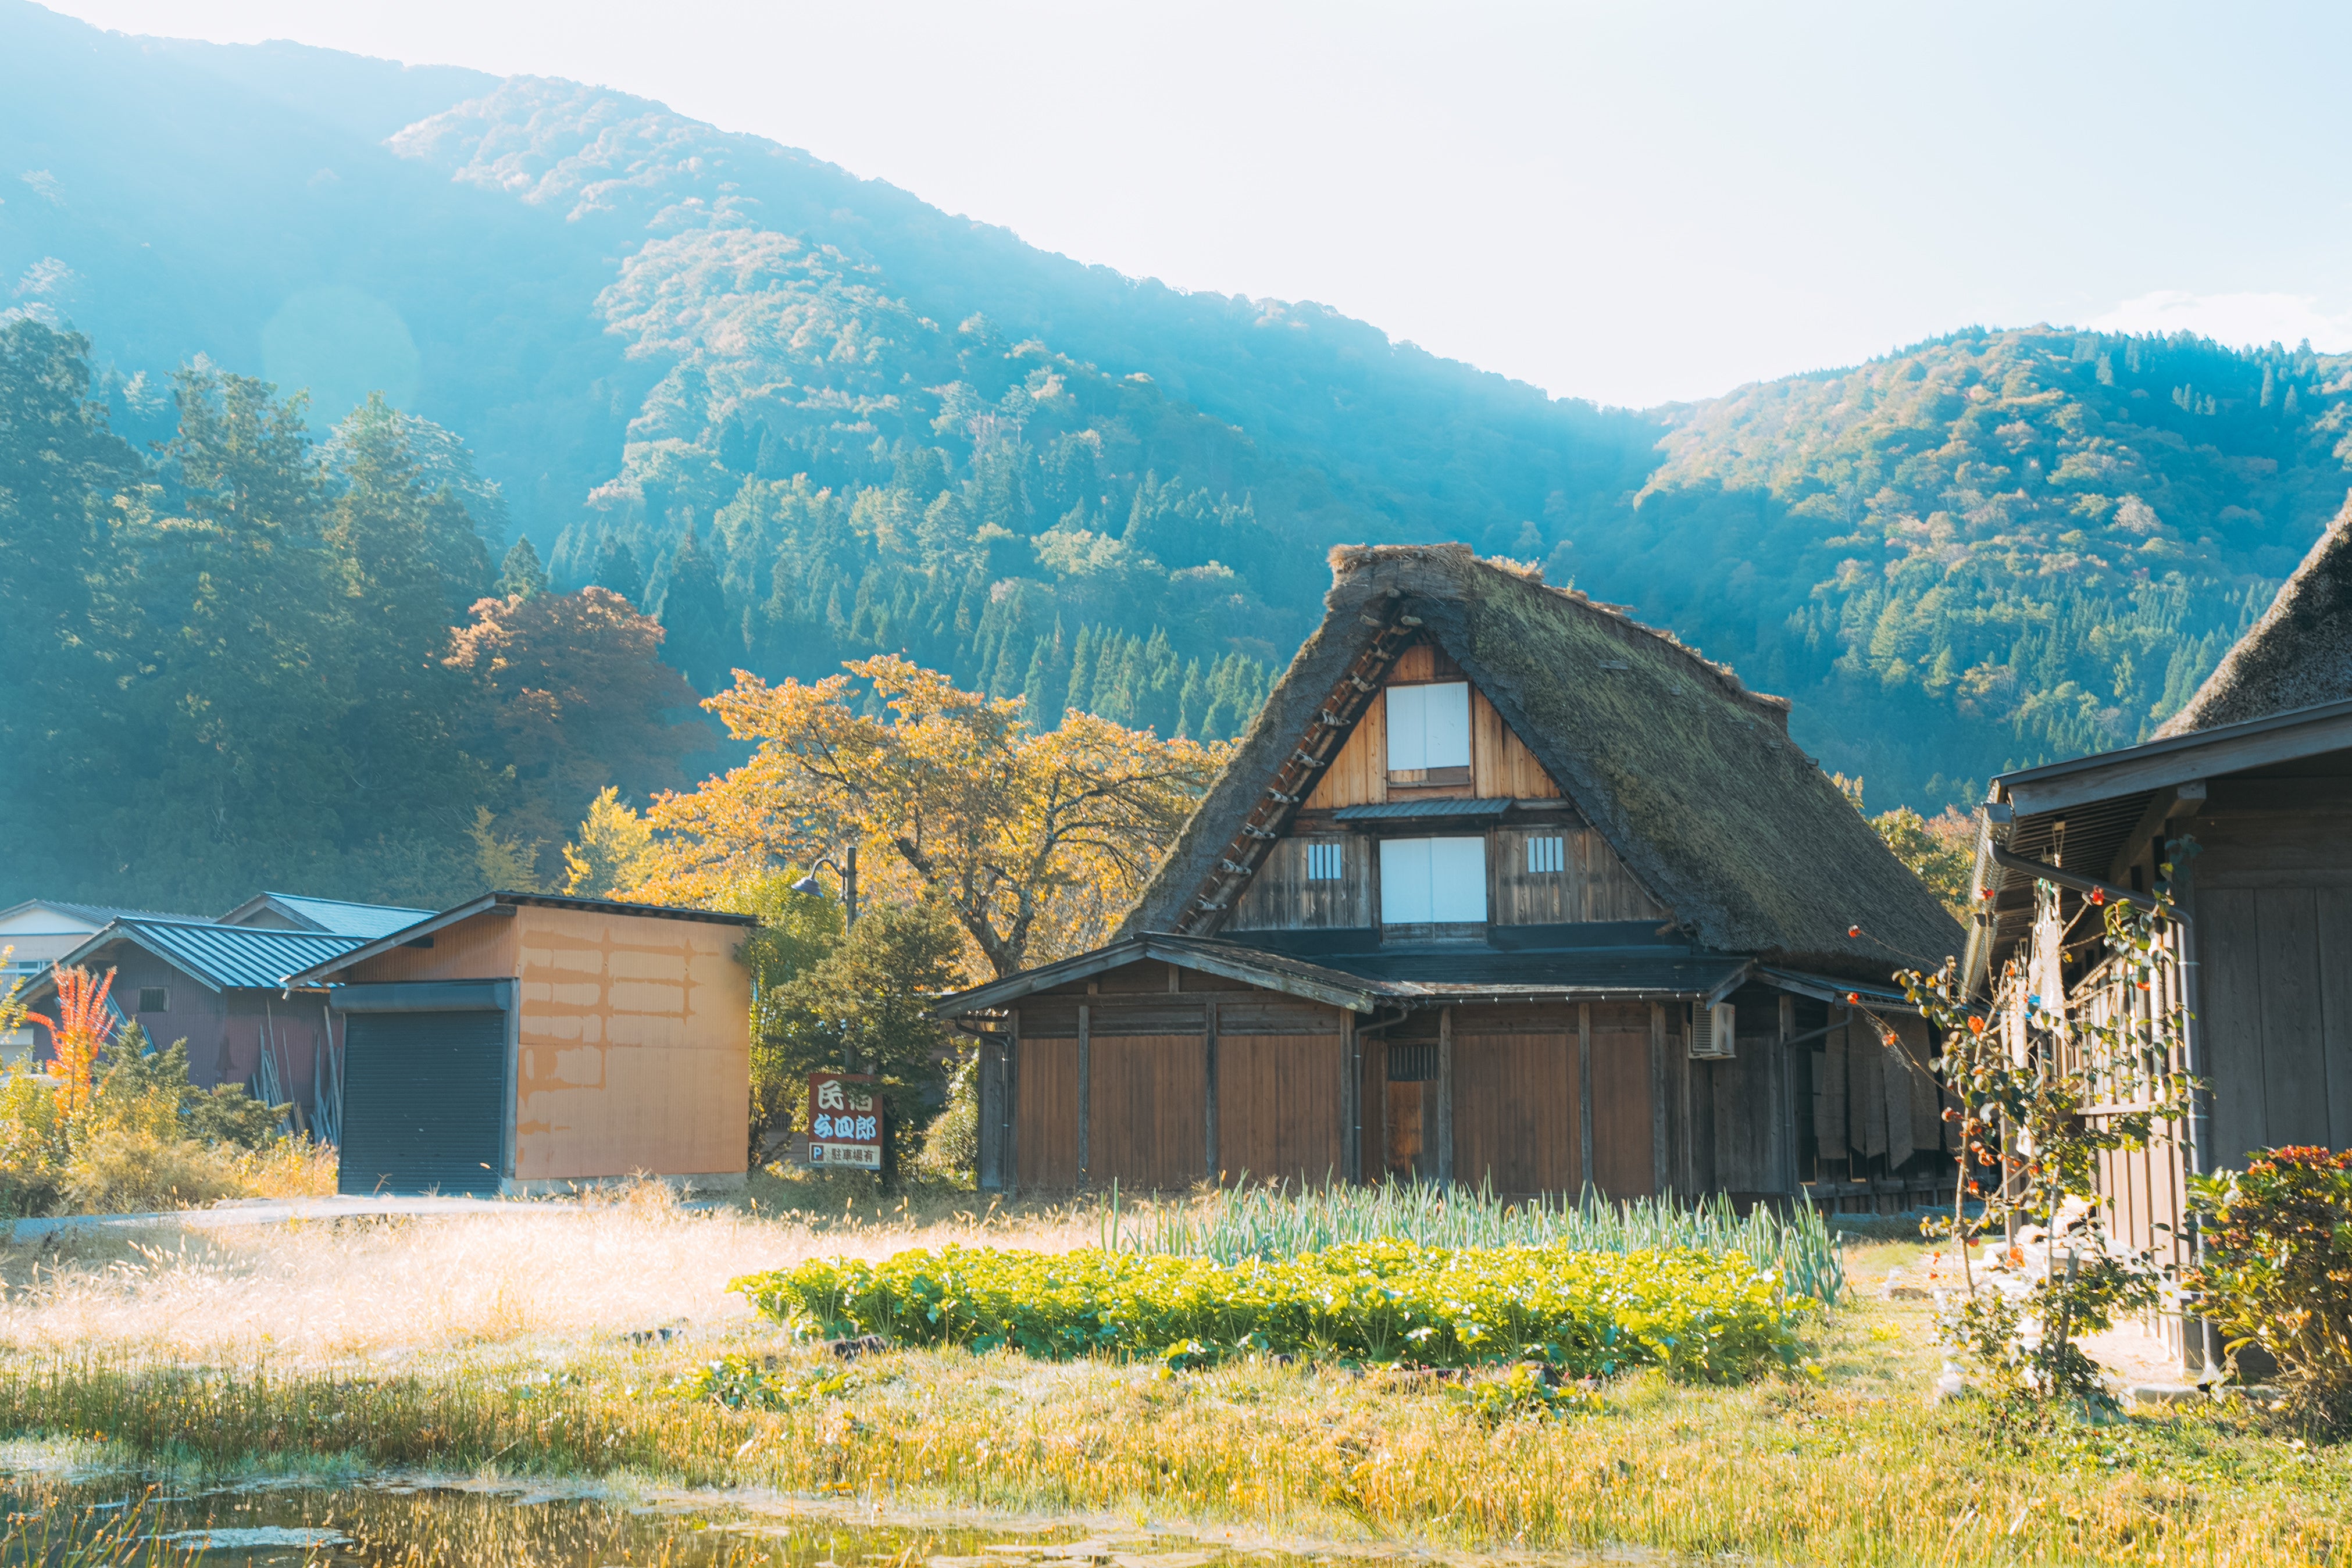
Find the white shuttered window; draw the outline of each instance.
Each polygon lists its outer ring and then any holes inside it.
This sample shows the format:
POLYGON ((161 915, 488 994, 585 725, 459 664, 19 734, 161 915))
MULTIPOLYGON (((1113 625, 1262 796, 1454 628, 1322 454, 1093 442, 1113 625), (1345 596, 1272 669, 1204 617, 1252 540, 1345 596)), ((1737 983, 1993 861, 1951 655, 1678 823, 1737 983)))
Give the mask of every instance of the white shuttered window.
POLYGON ((1385 692, 1389 772, 1401 772, 1470 766, 1469 688, 1465 682, 1440 684, 1389 686, 1385 692))
POLYGON ((1487 919, 1485 840, 1479 837, 1383 840, 1380 844, 1382 924, 1482 923, 1487 919))

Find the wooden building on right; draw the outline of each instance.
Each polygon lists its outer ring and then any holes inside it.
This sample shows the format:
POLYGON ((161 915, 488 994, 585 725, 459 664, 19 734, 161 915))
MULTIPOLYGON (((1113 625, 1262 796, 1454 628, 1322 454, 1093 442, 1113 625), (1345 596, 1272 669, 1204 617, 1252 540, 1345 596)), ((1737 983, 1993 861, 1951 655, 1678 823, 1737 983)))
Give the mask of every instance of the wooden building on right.
MULTIPOLYGON (((2267 612, 2180 711, 2146 745, 1999 776, 1980 815, 1976 882, 1982 895, 1964 961, 1971 993, 2002 1011, 2031 991, 2063 994, 2069 1010, 2102 1019, 2179 1005, 2189 1014, 2180 1056, 2170 1065, 2202 1082, 2187 1116, 2147 1150, 2103 1156, 2100 1185, 2116 1236, 2178 1265, 2189 1262, 2194 1239, 2184 1222, 2189 1176, 2242 1166, 2252 1151, 2289 1145, 2352 1147, 2352 505, 2314 548, 2267 612), (2126 986, 2105 953, 2099 904, 2149 893, 2166 864, 2184 920, 2177 926, 2179 995, 2158 996, 2126 986)), ((2203 1326, 2173 1314, 2148 1324, 2193 1374, 2219 1354, 2203 1326)), ((2093 1118, 2131 1110, 2121 1103, 2092 1107, 2093 1118)))

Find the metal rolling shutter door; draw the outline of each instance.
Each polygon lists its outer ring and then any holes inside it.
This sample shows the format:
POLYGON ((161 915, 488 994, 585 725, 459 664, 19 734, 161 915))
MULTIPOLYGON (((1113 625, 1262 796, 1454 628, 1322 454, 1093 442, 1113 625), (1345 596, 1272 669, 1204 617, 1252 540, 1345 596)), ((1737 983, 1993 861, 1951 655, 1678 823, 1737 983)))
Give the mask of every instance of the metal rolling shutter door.
POLYGON ((347 1022, 343 1141, 340 1154, 339 1191, 347 1194, 403 1193, 495 1194, 499 1188, 505 1082, 506 1015, 499 1010, 352 1012, 347 1022))

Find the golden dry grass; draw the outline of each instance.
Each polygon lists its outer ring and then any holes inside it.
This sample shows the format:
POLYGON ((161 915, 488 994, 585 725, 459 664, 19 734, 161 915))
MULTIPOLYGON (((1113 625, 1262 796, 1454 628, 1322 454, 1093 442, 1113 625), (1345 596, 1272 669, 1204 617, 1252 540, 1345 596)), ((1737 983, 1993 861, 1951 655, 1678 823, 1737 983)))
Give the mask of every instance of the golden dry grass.
MULTIPOLYGON (((839 1365, 821 1351, 789 1346, 723 1290, 729 1277, 818 1253, 872 1255, 951 1240, 1063 1248, 1094 1241, 1097 1219, 1084 1208, 975 1212, 968 1198, 779 1211, 800 1189, 766 1188, 761 1203, 697 1213, 652 1186, 561 1210, 212 1233, 140 1250, 105 1242, 39 1264, 12 1254, 0 1333, 0 1427, 180 1463, 395 1466, 595 1475, 1034 1513, 1067 1511, 1307 1537, 1548 1550, 1613 1542, 1771 1561, 1853 1563, 2352 1564, 2352 1448, 2312 1447, 2246 1413, 2144 1414, 2113 1424, 2005 1425, 1977 1403, 1928 1406, 1927 1306, 1859 1299, 1818 1326, 1813 1369, 1723 1390, 1629 1378, 1568 1418, 1495 1417, 1454 1385, 1258 1361, 1166 1378, 1146 1365, 898 1350, 849 1363, 843 1385, 819 1382, 839 1365), (772 1409, 730 1409, 673 1391, 698 1365, 726 1351, 768 1355, 812 1392, 772 1409), (625 1332, 677 1322, 688 1332, 672 1342, 634 1343, 625 1332)), ((1874 1281, 1911 1248, 1861 1248, 1852 1277, 1874 1281)))
POLYGON ((1003 1243, 1064 1248, 1093 1241, 1094 1222, 1058 1208, 992 1209, 969 1198, 876 1203, 870 1189, 844 1191, 844 1207, 811 1211, 809 1192, 770 1181, 754 1189, 751 1204, 692 1209, 659 1183, 646 1182, 564 1204, 517 1203, 508 1211, 435 1217, 347 1218, 229 1228, 161 1227, 138 1232, 65 1232, 0 1255, 0 1350, 89 1353, 174 1361, 249 1361, 262 1354, 283 1365, 322 1366, 343 1361, 680 1325, 700 1328, 749 1322, 750 1309, 724 1288, 733 1277, 818 1254, 879 1256, 910 1246, 1003 1243))

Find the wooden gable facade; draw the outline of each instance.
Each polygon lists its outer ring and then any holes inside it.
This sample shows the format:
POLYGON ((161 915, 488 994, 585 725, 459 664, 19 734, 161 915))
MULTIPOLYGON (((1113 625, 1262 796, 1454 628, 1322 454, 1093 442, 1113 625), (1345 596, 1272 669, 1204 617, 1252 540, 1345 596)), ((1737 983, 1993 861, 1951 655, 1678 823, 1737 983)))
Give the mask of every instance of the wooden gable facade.
POLYGON ((1325 627, 1301 653, 1113 945, 946 999, 941 1012, 981 1037, 982 1183, 989 1188, 1183 1187, 1199 1181, 1423 1179, 1485 1184, 1504 1194, 1724 1192, 1749 1199, 1790 1197, 1805 1186, 1846 1207, 1893 1207, 1933 1197, 1943 1139, 1921 1039, 1889 1051, 1872 1030, 1864 1071, 1847 1071, 1848 996, 1895 1011, 1887 960, 1815 919, 1774 878, 1863 869, 1840 915, 1951 946, 1958 934, 1785 734, 1785 707, 1617 612, 1451 548, 1359 552, 1340 561, 1325 627), (1705 843, 1662 838, 1643 790, 1661 781, 1691 810, 1736 811, 1739 791, 1759 783, 1780 819, 1711 824, 1707 836, 1787 831, 1749 892, 1727 883, 1705 843), (1670 778, 1628 788, 1649 760, 1618 737, 1647 701, 1646 685, 1685 724, 1670 778), (1620 714, 1549 712, 1542 688, 1574 683, 1620 714), (1496 603, 1534 616, 1513 661, 1496 656, 1496 603))

